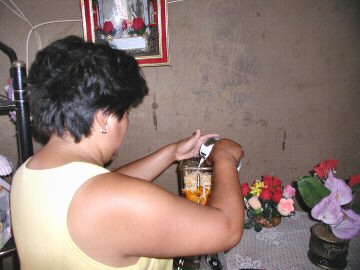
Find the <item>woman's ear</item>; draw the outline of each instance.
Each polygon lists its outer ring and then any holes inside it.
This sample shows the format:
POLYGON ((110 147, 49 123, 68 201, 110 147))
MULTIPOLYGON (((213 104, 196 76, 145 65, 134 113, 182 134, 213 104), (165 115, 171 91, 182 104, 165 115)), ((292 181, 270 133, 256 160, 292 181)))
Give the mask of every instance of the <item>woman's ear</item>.
POLYGON ((99 131, 102 133, 107 133, 108 127, 108 119, 109 115, 102 110, 97 110, 94 116, 94 126, 95 130, 99 131))

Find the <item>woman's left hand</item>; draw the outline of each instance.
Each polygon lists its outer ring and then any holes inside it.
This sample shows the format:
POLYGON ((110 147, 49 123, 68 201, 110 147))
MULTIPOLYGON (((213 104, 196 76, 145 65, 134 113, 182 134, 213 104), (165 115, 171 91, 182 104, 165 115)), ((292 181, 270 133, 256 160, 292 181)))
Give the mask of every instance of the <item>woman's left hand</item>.
POLYGON ((217 134, 209 134, 201 135, 201 133, 199 129, 197 129, 194 134, 190 137, 188 137, 176 143, 175 155, 175 159, 178 161, 185 159, 196 157, 200 156, 199 155, 200 146, 207 140, 210 138, 215 137, 219 137, 219 135, 217 134))

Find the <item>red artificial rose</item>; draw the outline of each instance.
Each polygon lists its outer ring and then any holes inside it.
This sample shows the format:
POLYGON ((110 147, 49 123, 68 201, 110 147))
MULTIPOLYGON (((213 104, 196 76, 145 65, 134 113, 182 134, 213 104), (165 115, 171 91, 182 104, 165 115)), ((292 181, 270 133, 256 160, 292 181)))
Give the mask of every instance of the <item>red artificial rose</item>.
POLYGON ((250 191, 250 188, 248 183, 244 183, 243 185, 242 183, 242 190, 243 196, 247 196, 250 191))
POLYGON ((139 31, 143 29, 145 26, 145 24, 142 18, 135 18, 133 21, 133 27, 135 31, 139 31))
POLYGON ((349 182, 349 186, 353 187, 355 185, 360 184, 360 174, 356 174, 358 175, 351 176, 349 182))
POLYGON ((261 194, 260 193, 260 198, 264 199, 262 200, 269 201, 272 197, 272 193, 271 188, 263 188, 261 194))
POLYGON ((273 180, 273 186, 276 187, 281 187, 282 185, 282 181, 278 178, 274 177, 273 180))
POLYGON ((272 184, 273 176, 269 175, 265 175, 264 177, 263 175, 263 181, 266 187, 272 187, 272 184))
POLYGON ((110 21, 106 21, 105 20, 103 29, 105 33, 110 33, 114 31, 115 29, 112 22, 110 21))
POLYGON ((273 193, 272 198, 272 200, 276 202, 277 203, 279 203, 281 199, 282 197, 283 199, 283 196, 282 191, 278 191, 277 189, 277 191, 273 193))

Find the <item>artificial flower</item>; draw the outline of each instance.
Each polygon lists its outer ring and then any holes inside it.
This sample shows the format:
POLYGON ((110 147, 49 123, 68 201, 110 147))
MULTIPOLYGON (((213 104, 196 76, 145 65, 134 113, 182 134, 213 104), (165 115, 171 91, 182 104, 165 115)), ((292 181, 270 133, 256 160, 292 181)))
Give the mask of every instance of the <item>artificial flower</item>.
POLYGON ((249 205, 253 208, 251 209, 258 210, 262 208, 261 203, 257 197, 255 196, 254 196, 252 197, 248 200, 249 205))
POLYGON ((242 183, 242 190, 243 196, 247 196, 250 191, 250 188, 248 183, 244 183, 243 185, 242 183))
POLYGON ((264 176, 264 181, 263 179, 265 186, 273 188, 280 187, 281 187, 282 183, 282 181, 278 178, 268 175, 264 176))
POLYGON ((283 191, 281 190, 276 190, 273 194, 272 198, 274 202, 279 203, 280 201, 283 197, 283 191))
POLYGON ((351 188, 342 180, 335 177, 331 171, 330 171, 327 179, 324 185, 324 186, 328 188, 331 192, 336 194, 336 199, 339 203, 340 205, 344 205, 349 203, 353 200, 352 192, 351 188))
POLYGON ((335 236, 341 239, 348 240, 357 236, 360 235, 360 208, 357 201, 355 199, 356 192, 358 191, 360 180, 360 174, 350 178, 349 185, 343 180, 335 177, 338 161, 339 160, 331 160, 321 161, 318 165, 314 167, 314 171, 311 176, 306 176, 299 178, 297 186, 302 197, 305 203, 311 210, 312 217, 325 223, 332 231, 335 236))
POLYGON ((312 217, 318 220, 320 220, 327 224, 329 224, 333 225, 339 223, 339 222, 343 217, 343 213, 341 207, 339 203, 336 199, 336 193, 331 193, 330 195, 324 198, 316 205, 312 208, 311 213, 312 217))
POLYGON ((294 213, 294 205, 293 207, 294 201, 290 198, 286 198, 288 199, 282 198, 281 198, 278 205, 277 204, 277 209, 281 215, 286 216, 290 215, 293 211, 294 213))
POLYGON ((332 232, 333 232, 335 236, 341 239, 348 240, 349 240, 355 237, 360 234, 360 215, 359 215, 354 211, 350 209, 344 211, 344 217, 339 223, 335 225, 331 225, 332 232))
POLYGON ((138 31, 144 28, 145 26, 145 24, 142 18, 135 18, 133 21, 133 26, 134 30, 138 31))
POLYGON ((271 188, 267 187, 268 188, 263 188, 260 194, 260 198, 261 198, 266 201, 269 201, 272 197, 272 192, 271 188))
POLYGON ((293 187, 289 185, 287 185, 284 187, 283 194, 284 198, 291 198, 295 196, 296 194, 296 189, 293 187))
POLYGON ((115 29, 113 23, 110 21, 105 21, 104 23, 103 30, 105 33, 110 34, 114 31, 115 31, 115 29))
POLYGON ((349 182, 349 186, 352 187, 358 184, 360 184, 360 174, 356 174, 358 175, 351 176, 349 182))
POLYGON ((325 161, 320 161, 320 163, 318 165, 314 166, 314 171, 318 177, 324 180, 327 178, 330 171, 336 172, 339 161, 337 160, 329 159, 325 161))
POLYGON ((270 175, 264 175, 259 179, 255 180, 251 186, 246 183, 241 185, 244 197, 247 217, 244 228, 248 229, 253 228, 258 232, 262 230, 262 226, 267 226, 267 224, 279 224, 281 216, 289 216, 295 214, 294 201, 290 198, 296 195, 296 190, 289 187, 285 190, 282 186, 282 182, 280 179, 270 175), (284 192, 290 197, 285 198, 284 196, 284 192))
POLYGON ((258 198, 261 193, 263 187, 264 188, 265 185, 263 181, 257 180, 256 180, 253 186, 250 188, 251 190, 250 192, 251 194, 257 196, 258 198))

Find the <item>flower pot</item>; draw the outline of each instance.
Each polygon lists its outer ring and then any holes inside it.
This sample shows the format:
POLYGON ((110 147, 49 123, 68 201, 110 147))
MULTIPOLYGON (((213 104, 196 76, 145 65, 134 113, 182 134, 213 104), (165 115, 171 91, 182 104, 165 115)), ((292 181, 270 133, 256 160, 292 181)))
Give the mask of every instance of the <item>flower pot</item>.
POLYGON ((253 219, 254 222, 258 223, 263 227, 269 228, 274 227, 280 224, 281 222, 281 218, 280 216, 276 216, 272 217, 271 221, 263 217, 259 216, 255 216, 253 219))
POLYGON ((324 269, 334 270, 343 269, 346 267, 347 263, 346 259, 348 252, 349 244, 349 240, 343 240, 336 237, 332 232, 328 225, 322 224, 316 224, 311 227, 311 235, 309 245, 308 257, 312 263, 324 269))

